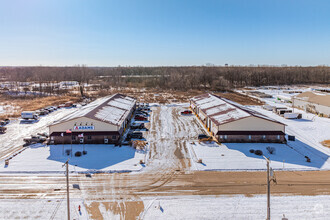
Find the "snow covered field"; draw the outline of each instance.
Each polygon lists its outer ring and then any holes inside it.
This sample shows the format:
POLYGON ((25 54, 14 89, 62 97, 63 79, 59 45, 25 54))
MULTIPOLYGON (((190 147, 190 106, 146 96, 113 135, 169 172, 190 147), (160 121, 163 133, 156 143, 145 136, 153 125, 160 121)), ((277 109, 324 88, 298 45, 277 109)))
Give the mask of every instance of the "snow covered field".
MULTIPOLYGON (((220 145, 216 143, 197 143, 189 145, 193 156, 193 161, 192 169, 199 170, 266 170, 266 163, 264 158, 249 152, 250 149, 261 150, 267 158, 268 157, 271 161, 271 168, 279 170, 307 170, 330 169, 330 164, 320 157, 308 154, 307 154, 311 159, 310 163, 306 162, 306 157, 295 150, 284 144, 266 143, 227 143, 220 145), (266 148, 267 146, 273 147, 276 149, 275 153, 269 154, 266 148), (202 163, 196 162, 200 159, 202 159, 202 163)), ((299 145, 294 147, 300 150, 303 146, 299 145)))
MULTIPOLYGON (((144 205, 144 210, 138 218, 147 220, 160 219, 254 219, 266 219, 266 196, 260 196, 247 197, 243 195, 235 196, 185 196, 175 197, 171 196, 153 197, 148 197, 142 198, 144 205)), ((271 196, 271 219, 281 219, 284 215, 289 219, 328 219, 328 214, 330 211, 330 196, 271 196)), ((0 200, 0 215, 2 219, 66 219, 67 215, 66 208, 66 198, 61 199, 53 199, 49 200, 45 199, 5 200, 0 200)), ((70 203, 72 219, 90 219, 85 207, 83 199, 71 199, 70 203), (79 214, 78 208, 79 204, 82 208, 79 214)), ((120 215, 104 208, 101 213, 104 218, 111 216, 111 219, 121 219, 120 215)))
MULTIPOLYGON (((0 200, 0 219, 40 219, 42 220, 47 219, 56 219, 60 220, 67 219, 67 208, 66 197, 61 199, 26 199, 18 200, 10 199, 0 200)), ((88 219, 88 215, 87 213, 82 199, 70 199, 70 207, 71 211, 70 215, 71 219, 88 219), (78 208, 79 204, 81 207, 81 211, 79 214, 78 208)))
POLYGON ((80 157, 74 157, 75 152, 79 151, 83 151, 83 145, 72 145, 73 157, 65 155, 65 151, 71 149, 71 145, 53 145, 49 146, 39 145, 35 145, 10 160, 9 166, 5 166, 3 161, 0 165, 0 173, 54 173, 63 172, 66 170, 62 166, 68 158, 71 172, 92 172, 96 171, 113 172, 119 172, 138 171, 144 167, 139 162, 145 159, 145 152, 141 151, 137 151, 133 148, 129 146, 116 147, 113 145, 85 145, 85 150, 87 151, 87 155, 83 155, 80 157))
MULTIPOLYGON (((241 195, 243 196, 190 196, 170 197, 146 198, 143 200, 145 205, 145 211, 139 216, 143 219, 217 219, 254 219, 266 219, 266 200, 267 202, 266 196, 258 196, 248 197, 241 195)), ((328 219, 328 213, 330 213, 330 196, 271 196, 271 219, 281 219, 284 213, 289 220, 298 219, 328 219)))
MULTIPOLYGON (((311 113, 307 113, 301 110, 295 109, 294 112, 302 114, 302 119, 286 119, 276 114, 271 111, 267 111, 260 106, 248 106, 252 109, 283 123, 287 125, 286 128, 286 133, 290 135, 294 135, 301 141, 317 149, 318 150, 327 154, 330 154, 330 149, 323 147, 320 142, 327 139, 330 139, 330 118, 323 118, 311 113)), ((269 103, 275 106, 283 107, 285 105, 281 104, 269 103)))
POLYGON ((6 103, 0 103, 0 115, 10 114, 20 110, 20 107, 11 105, 6 103))

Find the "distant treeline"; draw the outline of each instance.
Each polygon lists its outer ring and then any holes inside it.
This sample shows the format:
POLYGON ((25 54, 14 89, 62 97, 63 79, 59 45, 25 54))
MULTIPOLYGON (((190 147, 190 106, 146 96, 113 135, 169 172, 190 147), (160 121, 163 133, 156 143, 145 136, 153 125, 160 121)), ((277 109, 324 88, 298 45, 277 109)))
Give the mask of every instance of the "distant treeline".
POLYGON ((82 85, 86 83, 91 83, 100 84, 100 88, 119 87, 139 87, 180 90, 199 89, 224 90, 249 86, 282 85, 305 84, 330 84, 330 67, 325 66, 311 67, 233 67, 199 66, 177 67, 87 67, 83 65, 82 66, 66 67, 0 67, 0 76, 3 81, 33 81, 38 83, 48 82, 71 81, 77 81, 82 85))

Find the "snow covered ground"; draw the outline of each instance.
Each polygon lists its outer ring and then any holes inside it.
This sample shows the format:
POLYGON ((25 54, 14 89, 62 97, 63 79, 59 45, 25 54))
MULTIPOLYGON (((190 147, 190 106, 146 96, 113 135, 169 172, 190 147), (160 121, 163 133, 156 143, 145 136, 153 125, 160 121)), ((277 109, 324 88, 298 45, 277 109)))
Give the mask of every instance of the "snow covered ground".
MULTIPOLYGON (((3 219, 56 219, 60 220, 67 219, 67 206, 66 199, 65 197, 61 199, 23 199, 19 200, 15 199, 8 199, 0 200, 0 218, 3 219)), ((70 215, 71 219, 88 219, 88 215, 87 213, 82 199, 70 199, 70 208, 71 210, 70 215), (81 205, 81 212, 78 211, 78 206, 81 205)))
MULTIPOLYGON (((306 87, 292 87, 291 85, 290 89, 287 87, 283 87, 283 89, 280 89, 280 87, 276 89, 270 89, 256 88, 253 90, 248 90, 245 92, 255 91, 260 92, 273 96, 273 98, 266 98, 267 99, 277 103, 281 103, 285 102, 291 99, 291 97, 299 94, 300 93, 308 91, 312 91, 312 88, 306 87), (298 93, 287 93, 289 92, 293 92, 300 92, 298 93), (282 101, 277 99, 278 98, 283 99, 283 102, 282 101)), ((252 96, 258 99, 259 99, 263 100, 264 98, 260 98, 256 96, 249 94, 249 96, 252 96)), ((244 91, 240 90, 236 90, 236 91, 241 93, 244 91)))
MULTIPOLYGON (((139 216, 143 219, 226 219, 266 219, 267 211, 266 212, 267 202, 266 196, 260 195, 261 196, 248 197, 241 195, 236 196, 191 196, 169 197, 147 198, 143 199, 145 208, 144 212, 139 216)), ((330 213, 330 196, 323 196, 271 196, 271 219, 282 219, 283 213, 289 220, 298 219, 329 219, 328 213, 330 213)))
POLYGON ((27 124, 20 123, 20 119, 14 119, 6 126, 7 130, 5 134, 0 134, 0 159, 4 159, 20 148, 24 143, 23 139, 31 135, 35 135, 39 132, 48 132, 48 126, 55 121, 60 119, 72 112, 80 109, 78 108, 64 108, 53 112, 45 116, 40 117, 39 121, 35 123, 27 124))
MULTIPOLYGON (((307 144, 311 145, 311 146, 316 148, 321 151, 325 151, 328 154, 330 154, 330 149, 324 147, 319 143, 325 140, 330 139, 330 119, 317 116, 311 113, 306 113, 305 111, 294 108, 294 112, 302 114, 302 119, 286 119, 276 114, 271 111, 267 111, 260 106, 250 106, 248 107, 270 117, 287 125, 286 128, 286 133, 291 135, 295 135, 299 139, 307 144)), ((273 103, 269 102, 275 106, 283 107, 283 104, 273 103)))
POLYGON ((20 107, 11 105, 7 103, 0 103, 0 115, 9 114, 13 113, 20 110, 20 107))
MULTIPOLYGON (((279 170, 307 170, 330 169, 330 164, 325 160, 318 156, 307 154, 311 159, 310 163, 306 162, 304 155, 284 144, 266 143, 227 143, 220 145, 216 143, 196 143, 194 144, 189 144, 190 151, 193 159, 192 169, 197 170, 266 170, 266 163, 264 158, 249 152, 250 149, 261 150, 265 156, 271 160, 271 168, 279 170), (276 148, 275 153, 271 154, 266 150, 267 146, 276 148), (202 163, 196 162, 200 159, 202 159, 202 163)), ((299 149, 303 148, 302 142, 300 145, 296 145, 295 148, 299 149)))
POLYGON ((49 146, 39 145, 34 145, 9 161, 9 166, 5 166, 4 162, 0 163, 0 173, 55 173, 64 172, 64 168, 62 166, 68 158, 71 172, 92 172, 96 171, 113 172, 120 172, 137 171, 143 168, 143 165, 139 164, 140 160, 144 160, 146 155, 144 151, 137 151, 133 148, 129 146, 116 147, 113 145, 85 145, 85 149, 88 153, 79 157, 75 157, 74 154, 78 151, 83 152, 83 145, 72 145, 73 157, 65 155, 65 151, 71 149, 71 145, 53 145, 49 146))
MULTIPOLYGON (((176 197, 172 196, 152 197, 141 198, 144 204, 144 210, 138 218, 147 220, 160 219, 254 219, 266 219, 266 196, 262 195, 247 197, 243 195, 235 196, 182 196, 176 197)), ((328 219, 328 214, 330 211, 330 196, 326 195, 321 195, 317 196, 271 196, 271 219, 280 219, 285 215, 289 220, 294 219, 328 219)), ((11 200, 13 199, 0 200, 0 215, 1 219, 67 219, 66 202, 66 198, 61 199, 33 199, 11 200)), ((83 199, 70 199, 71 219, 90 219, 85 207, 83 199), (81 212, 77 211, 80 204, 81 212)), ((110 216, 114 219, 120 219, 122 218, 109 210, 103 209, 101 213, 103 217, 110 216)))

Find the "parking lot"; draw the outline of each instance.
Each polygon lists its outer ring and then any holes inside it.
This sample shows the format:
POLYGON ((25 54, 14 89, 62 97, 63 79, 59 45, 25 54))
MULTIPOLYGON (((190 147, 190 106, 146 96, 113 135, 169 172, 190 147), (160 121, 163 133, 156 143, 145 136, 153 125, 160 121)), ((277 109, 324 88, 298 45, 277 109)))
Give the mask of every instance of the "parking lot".
POLYGON ((58 120, 78 109, 67 108, 63 108, 48 114, 50 115, 41 116, 37 122, 33 123, 21 123, 21 119, 13 119, 6 127, 7 129, 5 134, 0 134, 0 160, 6 158, 15 152, 23 148, 24 143, 23 139, 39 133, 48 132, 48 127, 54 121, 58 120))

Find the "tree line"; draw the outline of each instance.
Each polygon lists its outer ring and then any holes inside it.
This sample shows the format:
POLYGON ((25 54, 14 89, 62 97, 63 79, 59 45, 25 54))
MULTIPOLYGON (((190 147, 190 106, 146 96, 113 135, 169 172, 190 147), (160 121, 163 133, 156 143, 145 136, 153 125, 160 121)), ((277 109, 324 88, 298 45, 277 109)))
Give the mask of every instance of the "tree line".
POLYGON ((88 67, 82 64, 81 66, 63 67, 46 67, 42 66, 30 67, 0 67, 0 76, 3 81, 28 82, 43 83, 53 83, 63 81, 78 81, 82 96, 85 84, 98 84, 100 89, 112 87, 149 88, 178 90, 185 91, 192 89, 221 91, 248 86, 254 86, 308 84, 330 84, 330 67, 325 66, 309 67, 272 67, 260 66, 256 67, 238 66, 219 67, 217 66, 196 66, 174 67, 88 67))

